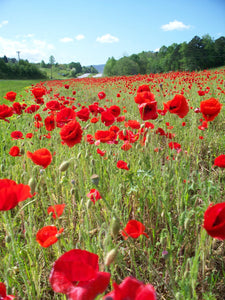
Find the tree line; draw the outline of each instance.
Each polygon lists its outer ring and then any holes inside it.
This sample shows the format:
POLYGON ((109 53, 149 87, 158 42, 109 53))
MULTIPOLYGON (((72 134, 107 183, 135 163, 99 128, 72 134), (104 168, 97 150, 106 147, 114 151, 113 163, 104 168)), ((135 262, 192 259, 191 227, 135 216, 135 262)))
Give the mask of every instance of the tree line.
POLYGON ((43 79, 47 78, 46 74, 42 72, 41 71, 38 67, 33 64, 28 62, 27 60, 22 60, 21 58, 18 62, 15 58, 8 58, 5 56, 2 58, 0 58, 0 79, 43 79))
POLYGON ((173 71, 191 71, 219 67, 225 65, 225 37, 223 36, 215 40, 213 39, 207 34, 202 37, 196 36, 188 43, 184 42, 180 44, 174 43, 167 47, 163 46, 156 52, 151 51, 145 52, 144 51, 138 54, 133 54, 129 56, 125 56, 117 60, 113 57, 109 58, 106 63, 103 74, 105 76, 129 75, 142 74, 157 73, 173 71))
POLYGON ((60 74, 61 72, 63 76, 68 77, 75 78, 80 75, 86 73, 96 74, 99 72, 92 66, 83 66, 78 62, 72 62, 68 64, 58 64, 55 60, 54 56, 52 54, 49 59, 49 63, 45 63, 43 59, 40 63, 31 63, 27 60, 23 60, 21 59, 17 60, 16 58, 9 58, 5 56, 0 58, 0 79, 48 79, 47 73, 44 69, 51 69, 51 73, 50 77, 52 80, 53 74, 52 75, 53 66, 60 74))

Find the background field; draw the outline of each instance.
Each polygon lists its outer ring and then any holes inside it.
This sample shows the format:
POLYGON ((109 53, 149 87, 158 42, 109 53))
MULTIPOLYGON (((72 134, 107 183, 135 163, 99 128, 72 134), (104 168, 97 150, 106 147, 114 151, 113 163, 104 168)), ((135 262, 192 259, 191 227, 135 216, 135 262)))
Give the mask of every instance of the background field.
MULTIPOLYGON (((126 120, 137 120, 145 128, 134 99, 140 85, 147 84, 154 95, 159 109, 163 109, 163 104, 173 98, 175 94, 183 93, 188 100, 190 111, 184 119, 168 112, 165 116, 161 115, 155 120, 147 120, 155 126, 147 130, 145 143, 141 134, 130 150, 122 151, 123 141, 119 139, 117 144, 92 144, 87 142, 87 133, 94 137, 96 130, 109 130, 99 119, 98 123, 90 123, 91 116, 86 122, 77 119, 83 128, 83 137, 80 143, 71 148, 61 144, 60 127, 49 132, 44 127, 34 127, 34 115, 25 113, 10 118, 10 124, 1 120, 0 144, 0 156, 1 160, 0 177, 12 179, 19 183, 27 184, 32 177, 36 184, 36 194, 32 199, 28 199, 12 210, 0 213, 0 281, 6 282, 8 294, 16 295, 18 299, 66 299, 64 295, 53 293, 48 280, 54 261, 67 251, 75 248, 84 249, 99 255, 100 269, 110 272, 112 280, 120 283, 126 276, 133 276, 145 283, 151 283, 156 289, 157 299, 168 300, 198 299, 211 300, 223 299, 225 292, 225 252, 224 241, 215 240, 208 235, 202 226, 204 213, 210 203, 225 202, 225 170, 213 166, 214 160, 218 155, 224 154, 225 145, 224 132, 225 123, 224 108, 213 122, 209 122, 208 129, 200 130, 202 115, 194 112, 202 100, 215 96, 224 106, 225 100, 224 90, 225 68, 199 72, 173 72, 169 73, 80 80, 51 81, 42 83, 49 92, 44 97, 45 103, 57 98, 61 103, 65 100, 74 100, 67 106, 76 105, 75 112, 98 101, 100 107, 119 106, 126 120), (65 229, 58 242, 46 249, 41 247, 36 241, 36 232, 46 225, 53 225, 65 229), (142 222, 149 237, 141 236, 137 239, 124 240, 121 231, 132 218, 142 222), (36 165, 26 156, 27 150, 32 152, 41 148, 47 148, 53 154, 53 162, 45 169, 36 165), (66 203, 65 211, 59 219, 54 220, 46 213, 49 205, 66 203), (118 246, 118 253, 114 263, 108 267, 103 264, 106 253, 118 246), (10 134, 13 130, 20 130, 24 136, 31 131, 34 135, 33 139, 12 140, 10 134), (86 196, 92 188, 97 188, 103 197, 94 204, 86 196), (9 156, 9 150, 16 144, 24 154, 20 157, 9 156), (120 225, 120 234, 112 236, 112 225, 116 217, 120 225), (123 160, 128 163, 129 171, 116 168, 117 160, 123 160), (180 143, 182 151, 178 153, 175 149, 170 149, 167 144, 172 141, 180 143), (64 172, 59 172, 60 163, 70 160, 69 168, 64 172), (100 177, 98 187, 90 180, 94 173, 100 177), (105 99, 99 101, 98 94, 101 90, 107 94, 105 99), (157 128, 161 128, 168 134, 163 136, 156 133, 157 128), (199 90, 208 90, 207 94, 201 97, 197 94, 199 90), (97 152, 97 148, 107 152, 102 158, 97 152), (64 88, 65 83, 69 85, 69 89, 64 88), (46 137, 50 132, 51 139, 46 137)), ((18 93, 16 101, 35 104, 30 87, 38 81, 0 81, 0 95, 1 103, 11 104, 2 97, 10 90, 18 93)), ((128 129, 137 134, 139 130, 127 128, 125 122, 117 122, 114 124, 125 134, 128 129)), ((43 120, 48 116, 48 111, 43 110, 45 104, 38 111, 43 120)), ((107 291, 113 290, 111 284, 107 291)))

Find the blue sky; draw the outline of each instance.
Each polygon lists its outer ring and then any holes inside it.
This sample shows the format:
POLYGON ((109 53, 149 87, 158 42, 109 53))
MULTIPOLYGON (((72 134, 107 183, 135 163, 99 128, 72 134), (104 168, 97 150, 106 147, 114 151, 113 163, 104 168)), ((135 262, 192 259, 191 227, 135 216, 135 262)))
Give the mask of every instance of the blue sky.
POLYGON ((225 35, 225 0, 122 0, 7 0, 0 0, 0 56, 17 57, 17 51, 20 51, 20 58, 27 59, 31 62, 49 61, 49 56, 53 55, 58 63, 80 62, 84 66, 92 64, 104 64, 109 57, 120 58, 125 55, 147 51, 156 51, 163 45, 168 46, 174 43, 188 42, 196 35, 201 36, 208 34, 214 39, 225 35))

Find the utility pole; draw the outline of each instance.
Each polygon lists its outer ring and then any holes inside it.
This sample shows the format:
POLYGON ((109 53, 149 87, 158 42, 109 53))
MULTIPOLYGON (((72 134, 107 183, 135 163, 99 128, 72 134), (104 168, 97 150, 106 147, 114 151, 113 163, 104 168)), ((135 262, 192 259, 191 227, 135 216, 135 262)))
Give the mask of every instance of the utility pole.
POLYGON ((16 51, 18 55, 18 63, 20 60, 20 54, 19 56, 20 52, 21 51, 16 51))

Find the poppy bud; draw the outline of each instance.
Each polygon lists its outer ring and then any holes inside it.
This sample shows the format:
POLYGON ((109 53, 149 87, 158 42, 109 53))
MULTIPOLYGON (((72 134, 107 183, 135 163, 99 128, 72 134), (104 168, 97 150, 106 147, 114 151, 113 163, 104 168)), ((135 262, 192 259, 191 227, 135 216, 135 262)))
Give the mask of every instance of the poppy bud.
POLYGON ((20 151, 20 153, 22 156, 25 152, 23 147, 20 151))
POLYGON ((105 265, 108 266, 114 262, 117 254, 117 249, 113 249, 107 253, 105 260, 105 265))
POLYGON ((88 210, 90 208, 92 204, 92 201, 89 199, 88 198, 87 205, 88 210))
POLYGON ((64 161, 64 163, 63 161, 59 167, 59 171, 61 172, 65 172, 68 168, 70 164, 70 161, 64 161))
POLYGON ((115 237, 118 235, 120 228, 120 223, 118 219, 114 218, 113 218, 111 230, 112 235, 115 237))
POLYGON ((4 172, 5 168, 4 164, 0 164, 2 165, 0 167, 2 172, 4 172))
POLYGON ((99 176, 96 174, 94 174, 91 176, 91 180, 94 185, 98 186, 99 180, 99 176))
POLYGON ((75 193, 75 189, 73 188, 71 188, 70 193, 72 195, 76 194, 75 193))
POLYGON ((123 129, 123 135, 126 136, 127 132, 127 130, 125 129, 123 129))
POLYGON ((149 134, 147 134, 145 143, 148 144, 150 143, 151 138, 149 134))
POLYGON ((5 242, 8 243, 12 242, 11 241, 11 236, 9 235, 8 234, 5 238, 5 242))
POLYGON ((79 152, 77 156, 77 159, 79 159, 81 155, 81 152, 79 152))
POLYGON ((32 176, 29 180, 28 185, 30 186, 31 190, 31 194, 34 194, 36 186, 36 181, 32 176))

